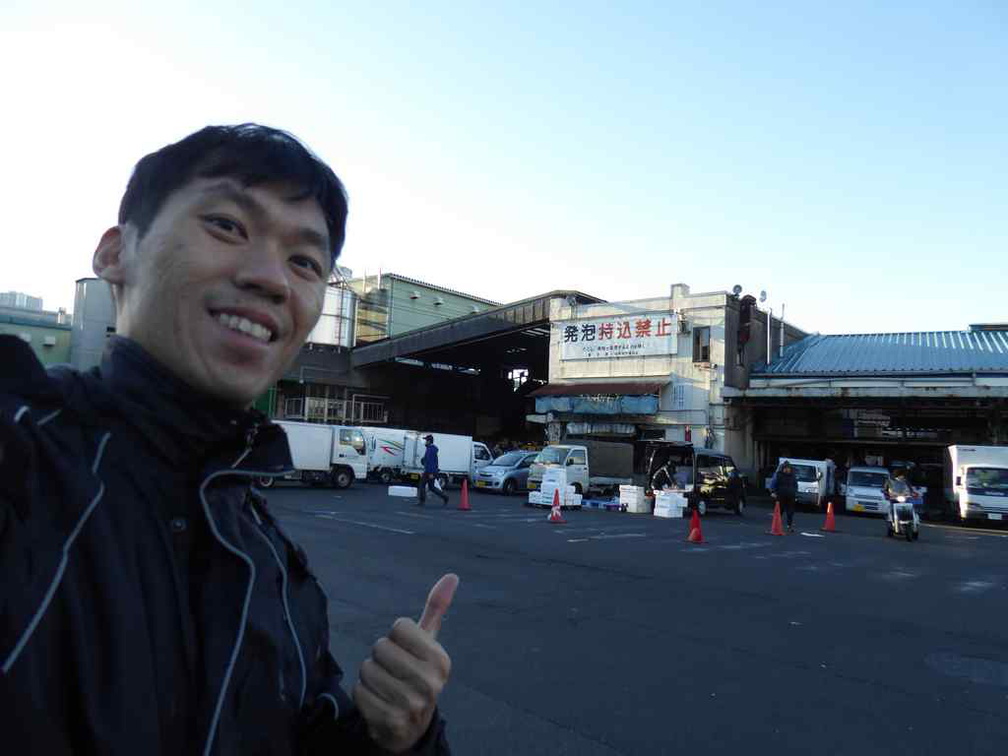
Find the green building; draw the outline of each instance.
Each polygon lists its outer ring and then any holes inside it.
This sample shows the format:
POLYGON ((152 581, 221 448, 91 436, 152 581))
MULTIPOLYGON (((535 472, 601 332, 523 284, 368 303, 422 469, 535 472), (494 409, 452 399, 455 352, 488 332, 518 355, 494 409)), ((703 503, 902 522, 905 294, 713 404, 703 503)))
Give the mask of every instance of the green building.
POLYGON ((70 317, 65 311, 51 312, 13 307, 0 307, 0 334, 17 336, 30 345, 43 365, 70 364, 71 324, 70 317))
POLYGON ((347 285, 357 297, 356 310, 356 344, 364 344, 498 307, 498 303, 423 282, 393 273, 384 273, 373 276, 365 276, 348 281, 347 285))

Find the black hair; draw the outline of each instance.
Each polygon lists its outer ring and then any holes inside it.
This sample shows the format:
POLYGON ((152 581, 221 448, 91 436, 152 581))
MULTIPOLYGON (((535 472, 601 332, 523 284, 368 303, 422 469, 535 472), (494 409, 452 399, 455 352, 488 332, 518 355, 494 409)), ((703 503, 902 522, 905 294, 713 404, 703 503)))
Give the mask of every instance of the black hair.
POLYGON ((331 262, 334 267, 344 242, 348 203, 345 188, 331 168, 317 157, 292 135, 284 131, 253 123, 228 126, 209 126, 143 157, 136 165, 121 201, 118 218, 119 224, 133 223, 142 238, 170 195, 195 178, 231 177, 248 186, 270 182, 290 184, 299 192, 288 199, 296 201, 312 198, 317 201, 325 218, 331 245, 331 262))

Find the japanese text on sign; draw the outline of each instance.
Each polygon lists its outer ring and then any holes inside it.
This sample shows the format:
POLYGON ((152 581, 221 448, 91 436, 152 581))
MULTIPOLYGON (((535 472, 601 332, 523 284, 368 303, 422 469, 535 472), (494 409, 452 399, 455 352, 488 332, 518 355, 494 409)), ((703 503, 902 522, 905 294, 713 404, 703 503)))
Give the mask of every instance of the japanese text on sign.
POLYGON ((592 359, 669 355, 677 353, 677 314, 668 312, 659 312, 569 321, 554 324, 554 329, 558 329, 562 360, 592 359))

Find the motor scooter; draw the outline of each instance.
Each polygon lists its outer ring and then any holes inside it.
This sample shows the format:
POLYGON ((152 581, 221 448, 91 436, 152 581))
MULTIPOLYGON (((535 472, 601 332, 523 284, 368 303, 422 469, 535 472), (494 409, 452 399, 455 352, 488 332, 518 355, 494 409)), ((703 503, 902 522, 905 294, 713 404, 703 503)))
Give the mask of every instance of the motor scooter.
POLYGON ((887 495, 886 497, 889 502, 889 510, 887 518, 887 537, 904 536, 909 541, 918 539, 920 530, 920 518, 917 510, 920 505, 919 496, 914 494, 908 495, 901 494, 897 495, 887 495))

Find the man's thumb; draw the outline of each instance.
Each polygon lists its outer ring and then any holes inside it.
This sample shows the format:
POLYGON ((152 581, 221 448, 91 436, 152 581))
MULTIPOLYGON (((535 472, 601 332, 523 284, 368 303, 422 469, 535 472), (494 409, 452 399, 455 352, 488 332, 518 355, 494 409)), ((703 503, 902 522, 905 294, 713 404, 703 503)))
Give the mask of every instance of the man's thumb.
POLYGON ((436 638, 441 626, 442 620, 450 605, 460 581, 458 576, 452 572, 445 575, 434 585, 429 594, 421 617, 418 625, 436 638))

